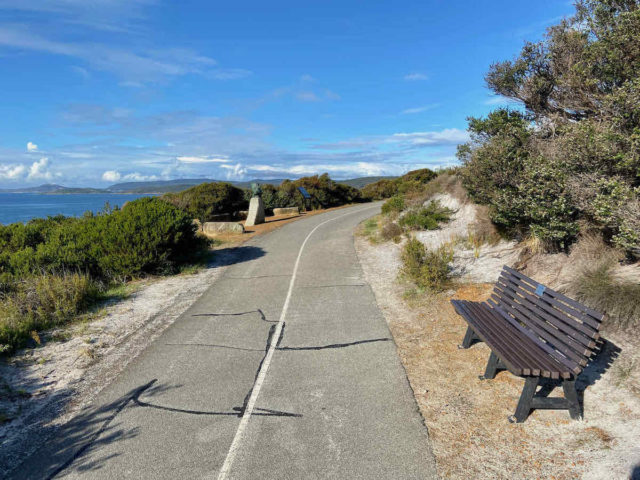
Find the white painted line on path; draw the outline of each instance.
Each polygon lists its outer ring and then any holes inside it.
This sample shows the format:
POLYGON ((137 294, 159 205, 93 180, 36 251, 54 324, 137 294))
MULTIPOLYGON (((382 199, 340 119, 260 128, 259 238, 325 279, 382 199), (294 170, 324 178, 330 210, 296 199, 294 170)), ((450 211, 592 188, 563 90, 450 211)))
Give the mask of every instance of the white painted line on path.
POLYGON ((243 436, 253 411, 272 359, 276 346, 281 334, 284 322, 289 306, 302 254, 306 244, 316 230, 328 223, 356 213, 360 213, 367 210, 380 207, 369 207, 350 212, 322 222, 312 229, 303 242, 298 252, 284 305, 280 317, 273 335, 272 335, 268 350, 254 384, 251 395, 249 399, 235 435, 218 476, 218 480, 227 480, 236 455, 242 441, 243 436))

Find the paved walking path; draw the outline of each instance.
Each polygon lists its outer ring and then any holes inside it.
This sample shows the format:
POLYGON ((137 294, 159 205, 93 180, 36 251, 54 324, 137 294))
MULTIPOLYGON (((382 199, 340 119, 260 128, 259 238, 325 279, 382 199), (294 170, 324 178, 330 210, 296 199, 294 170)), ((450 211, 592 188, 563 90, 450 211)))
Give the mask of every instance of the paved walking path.
POLYGON ((99 395, 95 403, 19 469, 16 478, 165 479, 435 479, 435 467, 428 437, 386 324, 368 284, 364 280, 352 241, 355 225, 378 212, 379 206, 368 204, 337 210, 297 221, 239 247, 242 255, 206 293, 99 395))

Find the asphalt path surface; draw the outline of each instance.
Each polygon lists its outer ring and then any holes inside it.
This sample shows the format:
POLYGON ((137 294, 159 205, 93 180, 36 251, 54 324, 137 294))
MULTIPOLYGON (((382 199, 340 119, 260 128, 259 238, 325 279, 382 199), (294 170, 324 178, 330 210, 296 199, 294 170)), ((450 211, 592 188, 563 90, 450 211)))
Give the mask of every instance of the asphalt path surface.
POLYGON ((150 479, 424 479, 437 478, 427 431, 416 405, 388 327, 363 276, 353 244, 353 232, 358 223, 380 211, 378 205, 368 204, 337 210, 299 220, 238 247, 234 262, 203 296, 101 392, 91 407, 86 409, 15 472, 15 478, 150 479))

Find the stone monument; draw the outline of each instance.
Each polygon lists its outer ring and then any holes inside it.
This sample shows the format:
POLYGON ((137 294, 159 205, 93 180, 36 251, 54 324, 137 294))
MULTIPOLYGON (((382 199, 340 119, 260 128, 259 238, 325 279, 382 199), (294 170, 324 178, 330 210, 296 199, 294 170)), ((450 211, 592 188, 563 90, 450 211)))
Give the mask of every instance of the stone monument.
POLYGON ((250 201, 249 208, 246 221, 244 226, 251 226, 263 223, 265 222, 265 215, 264 204, 262 198, 261 199, 262 190, 259 184, 253 183, 251 186, 252 193, 253 195, 250 201))

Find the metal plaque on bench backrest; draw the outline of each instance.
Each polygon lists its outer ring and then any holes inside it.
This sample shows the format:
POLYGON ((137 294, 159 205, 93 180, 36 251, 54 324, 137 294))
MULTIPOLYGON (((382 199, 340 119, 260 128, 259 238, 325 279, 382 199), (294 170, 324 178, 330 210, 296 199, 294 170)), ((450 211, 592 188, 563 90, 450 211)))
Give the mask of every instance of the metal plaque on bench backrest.
POLYGON ((544 285, 540 284, 539 283, 535 291, 535 292, 538 296, 542 297, 546 289, 546 288, 544 285))

